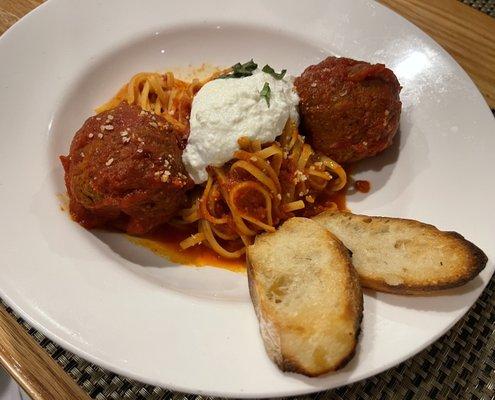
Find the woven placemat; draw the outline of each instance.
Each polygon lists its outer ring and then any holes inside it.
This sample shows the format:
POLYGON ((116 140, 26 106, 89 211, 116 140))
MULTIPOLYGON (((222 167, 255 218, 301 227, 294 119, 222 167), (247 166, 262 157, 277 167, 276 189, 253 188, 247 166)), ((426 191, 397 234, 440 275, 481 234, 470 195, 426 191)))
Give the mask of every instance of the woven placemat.
POLYGON ((495 17, 495 0, 461 0, 463 3, 471 6, 479 10, 480 11, 492 16, 495 17))
MULTIPOLYGON (((447 334, 416 356, 383 373, 360 382, 337 389, 302 397, 306 399, 330 400, 351 399, 466 399, 495 400, 495 275, 480 298, 472 308, 447 334)), ((93 399, 102 400, 146 400, 179 399, 202 400, 210 397, 178 393, 125 378, 105 370, 65 350, 48 339, 29 325, 0 299, 0 306, 8 310, 17 320, 36 340, 93 399)), ((495 17, 495 0, 459 0, 489 15, 495 17)))

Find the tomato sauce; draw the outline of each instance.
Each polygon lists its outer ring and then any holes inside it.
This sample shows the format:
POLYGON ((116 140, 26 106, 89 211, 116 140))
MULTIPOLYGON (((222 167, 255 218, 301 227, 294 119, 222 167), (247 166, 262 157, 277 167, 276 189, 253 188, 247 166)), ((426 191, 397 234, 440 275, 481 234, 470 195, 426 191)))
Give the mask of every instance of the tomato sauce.
POLYGON ((371 186, 369 181, 363 180, 357 180, 356 182, 355 180, 354 186, 357 191, 363 193, 368 193, 370 190, 371 186))
MULTIPOLYGON (((245 257, 234 259, 230 259, 222 257, 205 245, 196 245, 184 250, 180 247, 179 243, 197 232, 195 225, 175 226, 166 224, 155 231, 139 238, 135 237, 130 238, 133 242, 148 248, 158 255, 162 256, 177 264, 200 267, 205 266, 212 266, 221 268, 236 272, 244 272, 246 268, 245 257)), ((323 192, 318 196, 315 205, 307 204, 305 211, 301 216, 312 216, 324 211, 329 203, 335 203, 340 211, 348 211, 346 203, 346 195, 348 187, 347 186, 338 192, 327 194, 323 192)))
POLYGON ((327 197, 328 201, 335 203, 340 211, 348 211, 346 200, 347 184, 343 189, 328 196, 327 197))
POLYGON ((220 256, 208 247, 201 244, 193 246, 184 250, 179 245, 180 242, 196 232, 194 226, 181 228, 169 225, 164 225, 157 230, 144 236, 139 238, 135 237, 130 238, 133 242, 148 248, 158 255, 163 256, 175 263, 180 264, 200 267, 205 266, 213 266, 222 268, 237 272, 241 272, 245 271, 245 258, 228 259, 220 256))

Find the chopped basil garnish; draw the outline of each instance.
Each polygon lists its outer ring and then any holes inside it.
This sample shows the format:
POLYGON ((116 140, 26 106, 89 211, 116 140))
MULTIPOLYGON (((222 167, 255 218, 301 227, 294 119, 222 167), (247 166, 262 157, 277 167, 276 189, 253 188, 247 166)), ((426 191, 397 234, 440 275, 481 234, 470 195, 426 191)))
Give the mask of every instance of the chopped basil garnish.
POLYGON ((257 69, 258 65, 252 59, 244 64, 238 63, 232 66, 232 71, 229 73, 225 75, 218 77, 222 79, 229 78, 239 78, 244 77, 251 76, 256 69, 257 69))
POLYGON ((265 99, 265 100, 269 109, 270 106, 270 99, 271 91, 270 86, 268 82, 265 82, 265 83, 261 91, 260 92, 260 96, 265 99))
MULTIPOLYGON (((239 78, 243 77, 252 76, 253 72, 259 67, 252 59, 244 64, 237 63, 231 67, 232 71, 226 74, 219 77, 220 79, 233 78, 239 78)), ((287 71, 284 69, 279 73, 275 72, 275 71, 270 65, 265 65, 262 70, 264 72, 272 76, 274 79, 279 80, 283 79, 287 71)))
POLYGON ((268 65, 265 65, 262 70, 264 72, 271 75, 271 76, 277 80, 281 80, 285 75, 287 71, 286 69, 281 70, 281 72, 280 73, 276 73, 272 67, 268 65))

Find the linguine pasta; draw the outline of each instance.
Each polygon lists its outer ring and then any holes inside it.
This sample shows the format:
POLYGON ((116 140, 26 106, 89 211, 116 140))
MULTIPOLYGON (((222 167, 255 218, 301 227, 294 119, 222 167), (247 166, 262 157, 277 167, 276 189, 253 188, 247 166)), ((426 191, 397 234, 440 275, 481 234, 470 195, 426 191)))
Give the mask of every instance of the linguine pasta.
MULTIPOLYGON (((252 244, 256 235, 263 232, 273 232, 280 223, 295 215, 309 215, 319 210, 337 207, 335 203, 320 201, 346 186, 346 173, 340 165, 328 157, 316 153, 298 132, 296 124, 292 121, 288 121, 281 136, 275 142, 263 144, 258 141, 245 138, 239 140, 239 149, 234 155, 233 159, 222 167, 209 167, 207 182, 192 201, 192 206, 182 210, 172 224, 194 224, 198 231, 180 243, 182 250, 200 244, 207 245, 222 257, 237 258, 243 255, 247 246, 252 244)), ((97 113, 113 109, 124 101, 161 116, 168 122, 187 140, 189 129, 189 117, 194 95, 205 83, 231 71, 227 69, 216 73, 202 81, 194 79, 190 82, 177 79, 172 72, 160 73, 138 73, 110 100, 96 109, 97 113)))

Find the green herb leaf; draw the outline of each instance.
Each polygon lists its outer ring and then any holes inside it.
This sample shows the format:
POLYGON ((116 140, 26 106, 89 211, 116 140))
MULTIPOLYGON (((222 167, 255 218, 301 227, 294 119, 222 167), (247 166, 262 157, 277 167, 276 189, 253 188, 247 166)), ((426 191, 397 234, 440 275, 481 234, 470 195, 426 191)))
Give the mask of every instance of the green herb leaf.
POLYGON ((277 80, 281 80, 285 75, 287 71, 286 69, 281 70, 281 72, 280 73, 276 73, 274 69, 270 66, 269 65, 265 65, 262 70, 264 72, 271 75, 271 76, 277 80))
POLYGON ((265 83, 261 91, 260 92, 260 96, 265 99, 265 100, 269 109, 270 106, 270 100, 271 90, 270 86, 268 82, 265 82, 265 83))
POLYGON ((239 78, 244 77, 251 76, 256 69, 257 69, 258 65, 251 58, 251 60, 243 64, 239 63, 237 63, 231 67, 233 71, 225 75, 218 77, 222 79, 231 78, 239 78))

